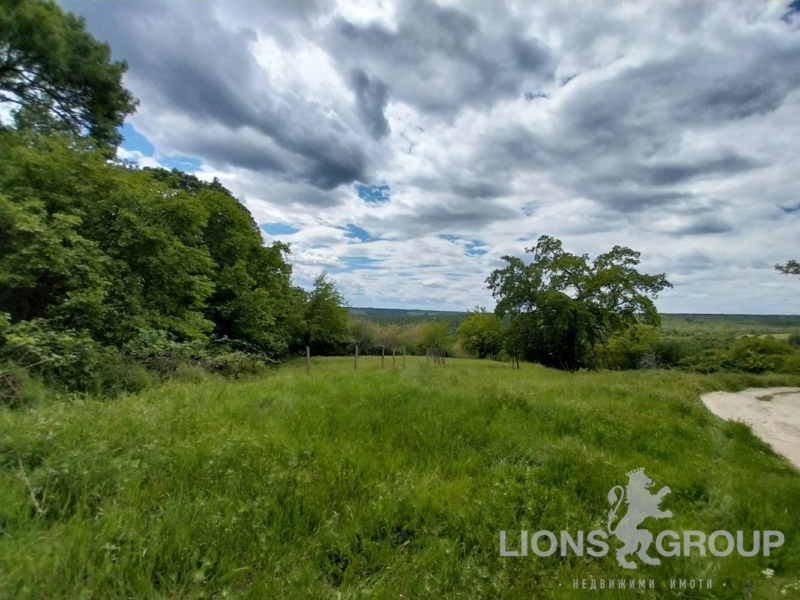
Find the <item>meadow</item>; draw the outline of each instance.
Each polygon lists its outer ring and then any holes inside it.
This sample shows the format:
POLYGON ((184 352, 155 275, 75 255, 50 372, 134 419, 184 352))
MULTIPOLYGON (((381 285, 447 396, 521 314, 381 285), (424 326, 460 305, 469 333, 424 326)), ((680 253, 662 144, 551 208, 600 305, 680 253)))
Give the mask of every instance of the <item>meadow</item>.
POLYGON ((800 385, 800 377, 787 375, 699 374, 671 371, 563 373, 524 363, 518 372, 502 362, 450 359, 445 366, 426 366, 424 357, 406 357, 406 368, 380 368, 380 358, 363 356, 355 373, 351 358, 313 358, 310 377, 302 361, 291 362, 257 378, 231 381, 199 373, 109 401, 87 398, 41 403, 23 410, 0 409, 0 598, 577 598, 590 592, 572 588, 575 580, 637 578, 655 579, 656 589, 591 591, 600 598, 800 598, 800 474, 741 424, 720 421, 703 407, 698 394, 715 389, 735 390, 754 385, 800 385), (662 505, 675 516, 646 524, 649 531, 781 530, 786 543, 767 557, 671 557, 633 572, 618 567, 613 550, 606 556, 499 557, 499 531, 508 531, 509 547, 518 546, 520 531, 603 530, 608 509, 607 493, 613 485, 624 484, 626 471, 641 467, 661 486, 673 489, 662 505), (712 589, 668 589, 672 578, 712 580, 712 589))

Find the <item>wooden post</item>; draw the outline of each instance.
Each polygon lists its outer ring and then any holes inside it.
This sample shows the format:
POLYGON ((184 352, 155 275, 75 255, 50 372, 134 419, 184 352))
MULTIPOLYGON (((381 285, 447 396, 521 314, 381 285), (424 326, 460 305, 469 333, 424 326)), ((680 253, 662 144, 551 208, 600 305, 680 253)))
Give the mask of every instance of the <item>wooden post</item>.
POLYGON ((446 350, 443 349, 442 352, 442 365, 444 366, 446 363, 446 350))
POLYGON ((402 368, 405 369, 405 357, 406 353, 405 346, 403 346, 402 363, 402 368))
POLYGON ((310 348, 308 345, 306 348, 306 369, 307 375, 310 375, 310 348))
POLYGON ((430 349, 429 347, 426 351, 426 366, 430 365, 429 364, 430 353, 430 349))
POLYGON ((359 349, 359 348, 358 344, 355 345, 354 360, 354 370, 358 369, 357 368, 359 349))
POLYGON ((393 345, 392 352, 392 365, 393 369, 395 368, 395 364, 396 350, 394 346, 393 345))
POLYGON ((384 365, 385 349, 383 345, 381 348, 381 368, 384 368, 384 365))

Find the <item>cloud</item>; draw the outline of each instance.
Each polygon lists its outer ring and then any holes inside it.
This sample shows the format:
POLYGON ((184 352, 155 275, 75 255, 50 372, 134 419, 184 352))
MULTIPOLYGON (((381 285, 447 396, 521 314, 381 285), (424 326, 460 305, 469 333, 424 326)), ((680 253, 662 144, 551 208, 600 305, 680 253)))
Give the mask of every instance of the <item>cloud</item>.
POLYGON ((362 69, 354 69, 351 75, 351 81, 357 100, 358 109, 362 120, 373 137, 377 139, 388 135, 390 128, 387 120, 384 114, 384 110, 388 102, 388 89, 385 83, 377 78, 370 78, 362 69))
POLYGON ((519 255, 542 234, 557 235, 572 252, 596 254, 620 243, 641 251, 645 270, 666 273, 676 286, 657 301, 664 311, 798 312, 797 290, 773 272, 770 265, 796 257, 800 119, 800 40, 796 3, 719 3, 708 1, 597 3, 567 0, 539 3, 489 0, 384 2, 293 0, 259 3, 188 0, 181 2, 64 2, 85 17, 91 30, 131 65, 126 82, 142 102, 126 133, 134 133, 119 155, 138 162, 176 160, 205 179, 217 177, 243 201, 269 232, 264 237, 291 243, 297 281, 306 285, 322 267, 334 270, 351 303, 456 308, 492 304, 483 280, 506 253, 519 255))
POLYGON ((499 99, 518 96, 525 82, 550 79, 553 73, 554 61, 548 48, 539 39, 525 34, 504 5, 498 3, 475 5, 472 13, 452 6, 445 7, 428 0, 399 3, 396 21, 392 26, 379 23, 356 24, 342 18, 336 19, 326 38, 334 60, 346 70, 362 64, 365 71, 392 83, 393 96, 424 112, 438 113, 451 116, 467 106, 489 107, 499 99))

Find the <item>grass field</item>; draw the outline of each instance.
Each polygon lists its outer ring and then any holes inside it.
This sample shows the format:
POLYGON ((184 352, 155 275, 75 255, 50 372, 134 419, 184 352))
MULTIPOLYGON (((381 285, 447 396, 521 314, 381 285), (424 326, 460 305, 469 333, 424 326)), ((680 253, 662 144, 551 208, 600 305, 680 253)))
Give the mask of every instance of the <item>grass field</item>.
POLYGON ((800 475, 741 425, 721 422, 705 410, 698 398, 699 392, 759 385, 799 385, 800 377, 706 376, 660 371, 567 374, 523 363, 521 371, 490 361, 449 360, 446 367, 425 367, 425 359, 409 358, 406 370, 379 367, 380 358, 364 357, 354 374, 351 358, 314 359, 310 378, 301 362, 291 363, 258 380, 173 382, 138 395, 114 400, 43 404, 26 411, 0 410, 0 598, 437 598, 573 598, 591 594, 573 589, 574 579, 648 578, 657 581, 655 590, 591 592, 596 597, 792 598, 800 595, 800 475), (625 472, 638 467, 673 492, 662 503, 675 514, 670 520, 646 522, 649 530, 781 530, 786 544, 768 557, 674 557, 632 573, 617 566, 613 551, 604 557, 499 557, 499 531, 506 530, 519 547, 519 531, 604 529, 611 485, 625 484, 625 472), (670 578, 713 580, 711 590, 669 590, 670 578))

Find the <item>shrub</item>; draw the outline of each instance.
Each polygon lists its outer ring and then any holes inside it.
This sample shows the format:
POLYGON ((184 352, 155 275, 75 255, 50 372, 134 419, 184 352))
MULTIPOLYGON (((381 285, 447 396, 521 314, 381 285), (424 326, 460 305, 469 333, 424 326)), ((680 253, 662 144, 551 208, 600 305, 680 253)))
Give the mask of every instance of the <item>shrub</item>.
POLYGON ((753 373, 780 372, 790 372, 797 371, 799 363, 797 354, 791 346, 770 336, 762 337, 744 337, 739 340, 728 350, 721 355, 720 366, 726 370, 753 373))
POLYGON ((141 365, 127 358, 116 348, 101 345, 84 333, 72 331, 56 331, 50 328, 46 320, 23 321, 12 325, 5 321, 0 332, 0 359, 14 365, 40 377, 43 383, 53 388, 73 392, 89 393, 102 396, 112 396, 122 392, 137 392, 152 384, 152 378, 141 365))

